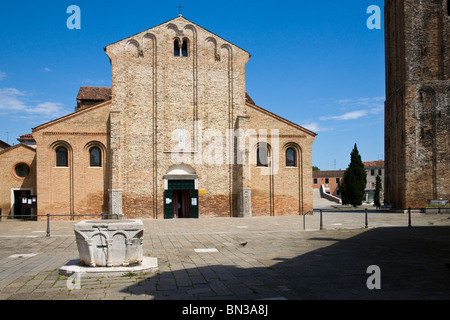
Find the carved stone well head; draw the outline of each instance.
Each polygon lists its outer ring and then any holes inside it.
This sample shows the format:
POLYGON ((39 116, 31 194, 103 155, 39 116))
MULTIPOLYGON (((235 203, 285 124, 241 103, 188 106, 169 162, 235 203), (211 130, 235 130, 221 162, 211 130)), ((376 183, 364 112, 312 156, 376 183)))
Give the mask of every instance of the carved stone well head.
POLYGON ((127 266, 141 263, 143 258, 143 236, 144 228, 141 220, 89 220, 79 222, 74 226, 74 230, 81 264, 93 267, 108 267, 127 266))

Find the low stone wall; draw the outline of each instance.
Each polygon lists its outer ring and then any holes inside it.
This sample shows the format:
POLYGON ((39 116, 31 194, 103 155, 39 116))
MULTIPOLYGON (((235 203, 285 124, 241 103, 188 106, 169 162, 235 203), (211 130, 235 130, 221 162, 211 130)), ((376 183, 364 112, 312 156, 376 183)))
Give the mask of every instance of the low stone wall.
POLYGON ((425 213, 430 214, 450 214, 450 207, 429 207, 425 208, 425 213))
POLYGON ((322 198, 325 198, 331 201, 333 201, 339 204, 341 204, 341 199, 335 196, 329 194, 325 192, 324 187, 324 185, 321 185, 320 189, 320 193, 322 198))

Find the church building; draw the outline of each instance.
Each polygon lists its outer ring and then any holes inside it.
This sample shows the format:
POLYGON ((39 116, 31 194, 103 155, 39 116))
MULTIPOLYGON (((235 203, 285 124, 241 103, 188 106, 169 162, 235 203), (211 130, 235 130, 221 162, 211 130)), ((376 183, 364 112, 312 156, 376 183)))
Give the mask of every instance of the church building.
POLYGON ((245 91, 245 67, 251 56, 248 52, 181 16, 103 48, 111 63, 112 87, 80 87, 75 112, 33 128, 32 133, 21 136, 17 145, 0 151, 0 205, 3 215, 21 216, 26 212, 21 205, 21 196, 34 194, 37 205, 31 212, 42 214, 60 214, 72 219, 79 219, 78 215, 107 213, 126 218, 154 219, 299 215, 313 211, 312 184, 312 147, 316 134, 257 105, 245 91))

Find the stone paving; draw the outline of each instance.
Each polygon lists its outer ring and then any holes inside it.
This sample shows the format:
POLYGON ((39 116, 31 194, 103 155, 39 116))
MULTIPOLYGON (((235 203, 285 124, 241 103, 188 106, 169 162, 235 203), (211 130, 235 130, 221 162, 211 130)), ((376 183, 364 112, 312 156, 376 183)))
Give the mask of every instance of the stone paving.
POLYGON ((279 299, 295 300, 300 299, 436 299, 449 300, 450 294, 450 214, 427 215, 414 212, 411 217, 412 228, 408 227, 408 214, 377 213, 371 209, 368 215, 368 229, 364 228, 365 220, 363 211, 339 212, 323 212, 323 230, 319 230, 319 214, 289 217, 219 218, 208 219, 144 220, 144 255, 158 258, 159 272, 146 274, 130 274, 119 277, 82 278, 77 282, 58 273, 58 269, 70 260, 79 258, 73 231, 74 221, 51 221, 51 237, 46 237, 46 221, 0 220, 0 299, 29 300, 103 299, 108 300, 147 299, 162 300, 206 300, 211 299, 230 300, 279 299), (367 267, 377 264, 381 273, 381 289, 369 290, 366 283, 371 274, 367 273, 367 267))

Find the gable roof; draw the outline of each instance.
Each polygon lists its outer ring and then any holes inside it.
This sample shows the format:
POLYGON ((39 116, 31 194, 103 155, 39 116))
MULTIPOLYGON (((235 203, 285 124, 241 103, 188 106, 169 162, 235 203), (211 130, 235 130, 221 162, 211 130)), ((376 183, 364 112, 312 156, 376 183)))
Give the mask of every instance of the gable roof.
POLYGON ((245 94, 245 98, 246 102, 251 103, 249 104, 255 105, 255 103, 252 98, 251 98, 247 92, 245 94))
POLYGON ((110 87, 90 87, 84 86, 80 88, 77 96, 77 100, 89 100, 106 101, 111 99, 112 95, 112 88, 110 87))
POLYGON ((250 107, 274 118, 289 125, 306 133, 312 136, 317 136, 317 133, 314 132, 303 127, 288 120, 269 111, 263 108, 256 105, 250 96, 246 92, 246 105, 250 107))
POLYGON ((251 56, 249 52, 246 50, 221 37, 205 28, 187 19, 180 14, 180 15, 175 18, 174 18, 162 23, 150 28, 151 29, 144 30, 132 35, 122 39, 114 42, 104 47, 105 52, 107 47, 133 37, 141 33, 152 30, 153 29, 175 20, 183 19, 192 24, 212 34, 221 39, 246 52, 251 56))
POLYGON ((1 140, 0 141, 0 148, 5 149, 10 147, 11 146, 7 143, 1 140))
POLYGON ((345 170, 327 170, 323 171, 313 171, 313 178, 328 178, 339 177, 343 177, 345 172, 345 170))
POLYGON ((67 115, 48 122, 40 125, 34 128, 31 129, 33 133, 40 130, 52 125, 63 121, 72 118, 99 108, 109 104, 111 103, 111 99, 107 101, 91 106, 93 107, 86 108, 79 111, 76 111, 67 115))
POLYGON ((24 148, 34 151, 32 152, 36 152, 37 151, 33 148, 24 144, 20 143, 18 144, 13 146, 6 149, 0 151, 0 155, 1 155, 5 153, 9 152, 18 148, 22 146, 22 147, 26 147, 24 148))
POLYGON ((365 167, 365 168, 376 167, 384 167, 384 160, 378 160, 376 161, 371 161, 363 162, 363 163, 365 167))
POLYGON ((27 133, 29 134, 20 135, 18 139, 17 140, 21 142, 26 141, 30 141, 34 140, 33 135, 32 137, 32 133, 27 133))

